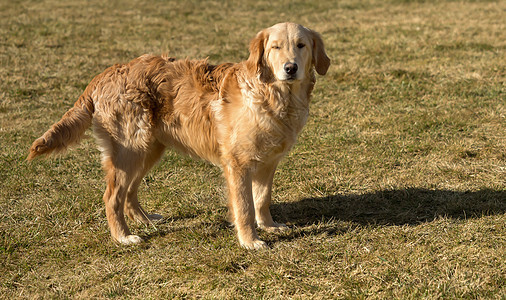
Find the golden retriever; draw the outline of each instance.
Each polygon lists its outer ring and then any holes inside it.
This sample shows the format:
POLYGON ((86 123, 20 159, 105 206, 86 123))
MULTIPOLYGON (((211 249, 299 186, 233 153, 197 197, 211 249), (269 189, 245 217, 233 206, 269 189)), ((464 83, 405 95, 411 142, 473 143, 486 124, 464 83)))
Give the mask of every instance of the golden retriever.
POLYGON ((249 58, 244 62, 210 65, 207 60, 177 60, 164 56, 144 55, 126 64, 116 64, 94 78, 72 108, 31 146, 27 159, 31 160, 40 155, 58 152, 79 141, 87 128, 93 125, 94 133, 102 155, 102 162, 106 175, 106 189, 104 199, 108 224, 113 238, 121 244, 139 243, 143 239, 130 233, 124 215, 147 224, 160 215, 147 215, 138 202, 137 191, 142 179, 169 146, 222 167, 228 188, 229 209, 241 246, 250 249, 266 248, 267 244, 259 238, 255 226, 265 230, 279 230, 287 227, 273 221, 269 210, 274 172, 281 158, 289 151, 307 120, 310 98, 315 82, 314 68, 319 75, 325 75, 330 64, 321 36, 316 32, 297 24, 281 23, 259 32, 251 42, 249 58))

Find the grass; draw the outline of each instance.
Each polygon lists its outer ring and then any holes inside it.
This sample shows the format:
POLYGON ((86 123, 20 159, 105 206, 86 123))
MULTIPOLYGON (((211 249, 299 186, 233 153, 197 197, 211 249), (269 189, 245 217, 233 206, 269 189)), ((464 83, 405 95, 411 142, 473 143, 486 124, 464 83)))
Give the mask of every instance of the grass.
POLYGON ((41 1, 1 1, 0 7, 0 298, 295 298, 504 299, 506 292, 506 87, 506 6, 504 1, 287 1, 70 1, 41 1), (139 196, 146 209, 165 215, 163 222, 147 228, 133 223, 130 227, 147 241, 133 248, 116 245, 110 238, 101 197, 105 188, 97 149, 92 138, 62 156, 29 164, 24 161, 29 145, 71 106, 94 75, 116 62, 126 62, 144 53, 168 53, 176 57, 209 58, 214 63, 246 59, 248 41, 258 30, 281 21, 295 21, 321 32, 333 63, 326 77, 318 77, 309 120, 295 148, 283 161, 276 174, 272 212, 276 220, 289 224, 291 231, 281 234, 259 233, 273 249, 256 252, 241 249, 227 220, 224 182, 218 168, 169 152, 144 181, 139 196))

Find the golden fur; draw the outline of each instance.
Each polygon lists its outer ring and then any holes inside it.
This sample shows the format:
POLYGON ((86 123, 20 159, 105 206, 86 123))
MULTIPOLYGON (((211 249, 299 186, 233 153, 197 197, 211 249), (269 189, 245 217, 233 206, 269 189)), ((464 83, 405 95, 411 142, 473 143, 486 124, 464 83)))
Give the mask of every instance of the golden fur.
POLYGON ((104 197, 108 222, 113 238, 122 244, 139 243, 141 238, 130 233, 125 221, 125 214, 132 219, 147 223, 160 215, 147 215, 138 203, 137 190, 143 177, 162 155, 166 147, 173 147, 193 156, 201 158, 222 167, 228 188, 229 206, 240 244, 247 249, 266 248, 267 244, 259 239, 254 225, 266 230, 278 230, 286 227, 273 221, 269 209, 273 176, 278 163, 294 144, 308 116, 309 100, 315 81, 313 67, 321 76, 326 73, 330 63, 319 34, 294 23, 281 23, 259 32, 250 45, 250 55, 247 61, 213 66, 205 60, 178 60, 162 56, 144 55, 126 64, 114 65, 95 77, 71 109, 41 137, 34 141, 27 159, 31 160, 40 155, 61 151, 78 142, 86 129, 93 124, 94 132, 101 151, 107 186, 104 197))

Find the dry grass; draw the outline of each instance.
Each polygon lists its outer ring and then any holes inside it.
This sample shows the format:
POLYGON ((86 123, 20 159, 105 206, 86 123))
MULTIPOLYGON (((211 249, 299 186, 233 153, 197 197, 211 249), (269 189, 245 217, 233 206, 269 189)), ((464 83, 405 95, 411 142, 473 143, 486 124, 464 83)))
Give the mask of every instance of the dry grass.
POLYGON ((506 3, 491 1, 287 1, 148 1, 120 1, 2 1, 0 10, 0 298, 326 298, 474 298, 504 299, 506 282, 506 113, 505 109, 506 61, 506 3), (137 247, 116 246, 110 239, 101 198, 104 188, 98 154, 93 139, 86 140, 81 146, 55 159, 28 164, 23 161, 29 145, 70 107, 93 76, 114 63, 127 61, 141 54, 167 52, 176 57, 209 57, 213 63, 246 59, 248 41, 259 29, 286 20, 302 23, 322 33, 333 63, 327 76, 318 78, 310 119, 293 152, 282 163, 275 179, 273 214, 277 220, 290 224, 292 231, 281 235, 260 234, 272 247, 271 251, 251 252, 240 249, 226 219, 223 180, 217 168, 169 152, 158 167, 146 177, 140 195, 145 207, 167 217, 155 227, 131 226, 148 241, 137 247))

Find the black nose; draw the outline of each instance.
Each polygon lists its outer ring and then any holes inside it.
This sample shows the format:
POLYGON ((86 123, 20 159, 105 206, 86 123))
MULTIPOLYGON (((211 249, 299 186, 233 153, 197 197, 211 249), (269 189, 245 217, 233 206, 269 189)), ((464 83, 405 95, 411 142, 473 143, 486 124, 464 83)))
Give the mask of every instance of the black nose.
POLYGON ((289 75, 293 75, 297 73, 298 67, 296 63, 285 63, 284 68, 285 72, 289 75))

